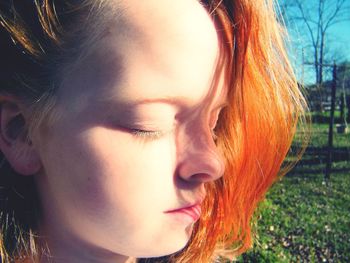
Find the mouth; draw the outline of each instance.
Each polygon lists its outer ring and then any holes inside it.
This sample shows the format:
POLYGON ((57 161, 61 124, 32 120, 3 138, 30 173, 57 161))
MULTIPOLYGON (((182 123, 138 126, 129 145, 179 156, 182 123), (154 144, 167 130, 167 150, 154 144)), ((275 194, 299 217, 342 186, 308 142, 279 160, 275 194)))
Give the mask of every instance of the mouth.
POLYGON ((167 214, 173 215, 179 217, 183 217, 190 221, 190 223, 196 222, 200 217, 201 213, 201 207, 199 203, 192 205, 179 208, 179 209, 170 210, 165 212, 167 214))

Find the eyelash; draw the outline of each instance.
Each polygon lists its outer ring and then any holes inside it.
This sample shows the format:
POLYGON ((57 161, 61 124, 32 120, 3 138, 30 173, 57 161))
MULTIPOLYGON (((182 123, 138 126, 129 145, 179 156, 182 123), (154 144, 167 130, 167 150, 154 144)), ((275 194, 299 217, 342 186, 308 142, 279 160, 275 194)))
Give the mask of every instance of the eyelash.
POLYGON ((136 137, 137 137, 141 139, 151 140, 155 140, 158 139, 164 135, 164 133, 160 131, 154 131, 138 129, 131 129, 131 133, 136 137))
MULTIPOLYGON (((132 134, 136 137, 141 139, 148 140, 156 140, 164 136, 164 132, 161 131, 145 130, 133 128, 134 129, 130 129, 132 134)), ((218 138, 217 131, 216 132, 217 127, 217 123, 215 123, 215 125, 211 130, 211 134, 214 141, 216 142, 218 138)), ((218 114, 218 118, 219 120, 220 113, 218 114)))
POLYGON ((211 130, 212 137, 215 143, 216 142, 217 142, 219 136, 218 135, 218 123, 220 119, 220 115, 222 114, 222 110, 227 106, 223 107, 222 107, 219 112, 217 116, 216 122, 214 126, 211 130))
MULTIPOLYGON (((145 140, 149 140, 151 141, 156 140, 160 138, 164 135, 164 133, 160 131, 152 131, 136 129, 132 129, 132 134, 136 137, 145 140)), ((216 133, 215 126, 214 129, 211 130, 211 134, 214 142, 216 142, 218 138, 218 136, 216 133)))

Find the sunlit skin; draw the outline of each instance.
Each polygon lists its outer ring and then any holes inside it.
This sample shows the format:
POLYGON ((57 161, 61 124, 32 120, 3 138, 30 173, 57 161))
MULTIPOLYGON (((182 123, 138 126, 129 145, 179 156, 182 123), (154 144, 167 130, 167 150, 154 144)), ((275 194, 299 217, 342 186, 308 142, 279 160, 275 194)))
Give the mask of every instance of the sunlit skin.
POLYGON ((123 2, 125 19, 109 23, 104 35, 80 62, 66 75, 57 95, 58 99, 55 111, 57 118, 48 128, 43 129, 33 142, 41 159, 42 167, 36 178, 43 205, 43 217, 40 232, 43 241, 47 242, 51 253, 50 259, 43 256, 42 262, 124 262, 131 257, 155 257, 173 253, 184 247, 189 239, 195 219, 185 214, 170 212, 178 209, 200 204, 205 197, 204 184, 222 177, 224 169, 223 161, 216 148, 213 132, 218 115, 225 101, 225 90, 220 86, 212 88, 212 81, 218 55, 218 42, 214 25, 203 7, 195 0, 161 1, 155 0, 143 1, 131 0, 123 2), (122 25, 122 35, 119 30, 122 25))

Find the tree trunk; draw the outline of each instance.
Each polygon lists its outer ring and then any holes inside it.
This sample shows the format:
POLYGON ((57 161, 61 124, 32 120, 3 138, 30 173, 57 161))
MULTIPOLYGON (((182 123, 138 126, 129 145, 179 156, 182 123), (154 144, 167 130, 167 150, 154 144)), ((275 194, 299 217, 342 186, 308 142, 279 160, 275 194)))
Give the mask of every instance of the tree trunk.
POLYGON ((331 170, 332 163, 333 143, 333 134, 334 114, 335 109, 336 89, 336 72, 337 68, 335 63, 334 62, 333 71, 332 91, 331 102, 331 107, 330 116, 329 127, 328 140, 327 159, 325 174, 325 181, 329 183, 331 170))
POLYGON ((348 108, 347 113, 347 122, 350 122, 350 95, 348 95, 346 96, 346 100, 347 110, 348 108))
POLYGON ((319 84, 319 71, 318 50, 317 46, 318 45, 314 46, 314 60, 315 74, 316 82, 314 83, 319 84))
POLYGON ((321 32, 321 41, 320 46, 319 63, 319 83, 321 84, 323 81, 323 66, 324 50, 324 46, 325 32, 321 32))
POLYGON ((341 93, 340 104, 340 118, 341 124, 344 124, 345 122, 345 115, 344 117, 345 109, 345 94, 343 93, 341 93))

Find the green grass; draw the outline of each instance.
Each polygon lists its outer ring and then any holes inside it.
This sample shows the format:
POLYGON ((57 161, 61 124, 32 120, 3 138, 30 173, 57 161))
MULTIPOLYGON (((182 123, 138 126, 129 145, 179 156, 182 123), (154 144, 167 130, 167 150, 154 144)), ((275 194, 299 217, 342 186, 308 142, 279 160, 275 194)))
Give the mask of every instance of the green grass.
POLYGON ((328 138, 328 126, 324 124, 313 124, 310 146, 314 151, 307 151, 303 159, 303 163, 299 165, 289 174, 279 182, 274 185, 267 195, 266 199, 261 205, 257 214, 256 236, 253 248, 248 252, 239 258, 238 262, 350 262, 350 162, 346 154, 350 149, 350 134, 340 134, 334 133, 334 141, 335 149, 344 152, 334 159, 329 185, 324 182, 323 173, 325 165, 324 156, 328 138), (317 155, 317 151, 324 152, 317 155))
MULTIPOLYGON (((329 123, 330 117, 330 112, 328 111, 326 111, 322 113, 314 112, 313 112, 309 115, 312 117, 313 121, 313 122, 322 123, 329 123)), ((348 117, 347 112, 346 110, 345 112, 342 120, 341 115, 339 110, 336 110, 334 114, 334 119, 335 123, 341 123, 345 120, 343 119, 348 117)))
MULTIPOLYGON (((313 123, 312 126, 311 136, 310 139, 309 146, 318 147, 326 147, 328 144, 328 138, 329 124, 323 124, 313 123)), ((350 132, 342 134, 337 133, 337 131, 335 126, 334 124, 333 131, 333 145, 335 148, 340 147, 350 147, 350 132)), ((295 139, 295 143, 300 144, 304 133, 301 133, 297 134, 295 139)), ((350 129, 350 123, 348 126, 348 132, 350 129)))
MULTIPOLYGON (((323 146, 327 146, 328 144, 328 137, 329 125, 327 124, 313 124, 312 132, 311 137, 310 146, 314 146, 318 147, 323 146)), ((333 145, 335 148, 340 147, 349 147, 350 145, 350 133, 344 134, 338 134, 334 124, 334 130, 333 145)), ((350 127, 347 128, 350 129, 350 127)))
POLYGON ((240 258, 240 262, 350 262, 350 218, 349 214, 350 208, 350 177, 349 173, 342 173, 333 177, 331 185, 327 186, 323 181, 323 177, 319 174, 312 176, 299 176, 295 175, 284 178, 282 182, 276 184, 268 194, 266 201, 260 206, 260 214, 258 222, 258 233, 256 237, 254 248, 244 256, 240 258))

